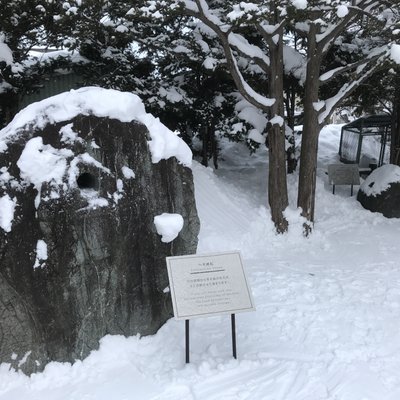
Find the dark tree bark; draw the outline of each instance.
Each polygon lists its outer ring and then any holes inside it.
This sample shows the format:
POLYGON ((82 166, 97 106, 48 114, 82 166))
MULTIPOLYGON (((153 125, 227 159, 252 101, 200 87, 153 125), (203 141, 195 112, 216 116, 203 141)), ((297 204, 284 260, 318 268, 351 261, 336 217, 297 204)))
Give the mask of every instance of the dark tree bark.
POLYGON ((390 162, 392 164, 400 166, 400 77, 399 72, 400 74, 400 69, 398 69, 394 84, 395 84, 395 87, 393 103, 392 119, 391 134, 390 162))
POLYGON ((288 230, 288 223, 283 214, 283 212, 288 205, 287 182, 286 177, 285 129, 283 122, 284 109, 283 88, 283 32, 281 28, 279 32, 279 39, 277 43, 269 42, 271 63, 269 77, 269 97, 276 99, 275 103, 270 107, 269 114, 270 120, 277 116, 281 117, 281 125, 278 123, 269 124, 268 134, 269 162, 268 199, 271 210, 271 216, 278 233, 282 233, 288 230))
POLYGON ((286 77, 286 87, 284 90, 285 93, 284 102, 286 110, 287 120, 286 122, 288 127, 293 131, 289 134, 285 131, 285 138, 289 141, 290 145, 286 151, 287 167, 287 173, 290 174, 294 173, 297 167, 297 160, 295 155, 296 151, 296 139, 294 130, 295 122, 295 117, 296 95, 297 95, 296 90, 294 87, 294 79, 286 77))
POLYGON ((18 104, 19 100, 17 92, 12 90, 5 92, 0 95, 0 129, 10 123, 18 111, 18 104))
POLYGON ((318 118, 318 113, 314 107, 314 103, 318 101, 319 79, 321 60, 322 56, 317 46, 316 37, 318 25, 311 25, 308 39, 309 47, 306 81, 305 86, 304 109, 304 118, 302 138, 302 149, 300 159, 298 199, 298 205, 302 210, 302 215, 306 218, 308 222, 305 227, 305 233, 306 235, 311 231, 314 220, 315 198, 316 172, 318 144, 318 140, 320 129, 318 118))
MULTIPOLYGON (((227 68, 238 90, 247 101, 264 112, 268 113, 270 117, 279 116, 283 119, 284 114, 283 89, 283 26, 278 27, 272 34, 256 24, 256 27, 270 50, 269 58, 270 64, 266 63, 264 59, 245 54, 246 57, 250 57, 260 68, 267 72, 269 77, 268 92, 270 99, 275 99, 274 103, 269 105, 262 96, 249 89, 248 83, 244 79, 239 69, 233 49, 241 54, 242 49, 238 48, 230 42, 228 33, 219 26, 210 16, 210 11, 203 8, 209 4, 196 0, 195 1, 199 11, 186 10, 187 14, 199 19, 216 33, 224 52, 227 68)), ((268 126, 269 170, 268 196, 272 219, 279 234, 287 231, 288 223, 283 214, 288 202, 286 175, 286 168, 284 124, 276 120, 268 126)), ((275 25, 279 26, 281 17, 274 0, 270 0, 271 10, 276 10, 275 14, 271 16, 275 25)))
POLYGON ((218 169, 218 148, 217 139, 215 135, 215 121, 212 119, 210 123, 206 123, 202 129, 202 165, 208 167, 209 161, 212 158, 215 169, 218 169))

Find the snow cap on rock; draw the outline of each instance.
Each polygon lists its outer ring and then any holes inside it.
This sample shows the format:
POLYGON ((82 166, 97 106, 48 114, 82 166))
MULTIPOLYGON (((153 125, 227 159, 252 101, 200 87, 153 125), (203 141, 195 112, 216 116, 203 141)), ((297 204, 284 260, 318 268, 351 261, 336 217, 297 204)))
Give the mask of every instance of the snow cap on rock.
POLYGON ((162 159, 166 159, 175 156, 179 162, 186 166, 191 166, 192 153, 184 141, 175 133, 171 131, 156 118, 150 114, 146 113, 145 108, 140 98, 136 94, 109 89, 94 87, 85 87, 77 90, 71 90, 30 105, 18 113, 10 124, 0 132, 0 153, 7 151, 7 143, 11 142, 17 138, 20 130, 29 124, 33 128, 43 129, 46 125, 70 120, 79 115, 94 115, 98 117, 106 117, 124 122, 138 121, 144 124, 149 131, 151 139, 149 145, 152 155, 152 160, 155 164, 162 159))
POLYGON ((400 167, 392 164, 388 164, 380 167, 373 171, 366 179, 359 189, 369 196, 375 196, 387 190, 392 183, 400 182, 400 167))

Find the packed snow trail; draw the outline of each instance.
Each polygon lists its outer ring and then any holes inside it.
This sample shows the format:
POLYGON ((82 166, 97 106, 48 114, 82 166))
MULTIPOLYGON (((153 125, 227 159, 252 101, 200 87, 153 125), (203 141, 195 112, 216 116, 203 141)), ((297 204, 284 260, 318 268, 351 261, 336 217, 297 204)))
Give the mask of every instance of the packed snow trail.
POLYGON ((257 311, 236 315, 238 360, 232 358, 229 315, 191 320, 191 364, 184 363, 184 322, 171 319, 153 336, 143 338, 112 336, 103 337, 100 349, 75 365, 50 363, 43 373, 27 377, 20 373, 9 371, 6 364, 0 365, 0 400, 317 400, 399 400, 400 396, 400 255, 399 246, 400 220, 386 218, 363 209, 346 187, 339 188, 333 197, 325 174, 326 164, 338 161, 339 126, 330 126, 321 133, 317 186, 316 221, 314 232, 308 240, 302 237, 302 220, 295 206, 297 177, 289 177, 289 195, 291 204, 286 213, 291 228, 286 235, 276 235, 267 207, 267 155, 263 152, 250 156, 244 146, 222 143, 224 160, 216 172, 195 163, 193 167, 197 204, 201 222, 198 253, 232 250, 241 250, 257 311))

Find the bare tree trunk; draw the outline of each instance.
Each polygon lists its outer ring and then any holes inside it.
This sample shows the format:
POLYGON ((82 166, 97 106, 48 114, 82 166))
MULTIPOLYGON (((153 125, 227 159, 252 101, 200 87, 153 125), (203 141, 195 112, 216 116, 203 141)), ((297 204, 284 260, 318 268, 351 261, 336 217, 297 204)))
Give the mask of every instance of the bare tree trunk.
MULTIPOLYGON (((278 27, 272 34, 268 32, 258 22, 256 26, 267 44, 270 51, 269 58, 269 63, 265 61, 264 57, 250 56, 264 71, 268 71, 269 83, 269 100, 259 95, 254 96, 254 91, 243 78, 232 48, 237 48, 229 41, 230 34, 220 27, 211 16, 207 1, 194 0, 199 12, 186 9, 187 14, 198 18, 216 33, 222 45, 226 59, 226 65, 238 90, 249 103, 261 110, 269 113, 271 122, 268 127, 269 157, 269 202, 272 218, 278 233, 287 231, 288 223, 283 214, 288 204, 286 176, 285 142, 283 118, 284 114, 283 99, 283 26, 281 12, 279 8, 280 1, 270 0, 270 10, 274 10, 271 22, 278 27), (274 102, 270 101, 275 98, 274 102)), ((234 51, 242 52, 240 47, 234 51)))
POLYGON ((269 124, 268 135, 269 157, 268 199, 271 210, 271 216, 278 233, 282 233, 288 230, 288 223, 283 214, 283 212, 288 205, 287 182, 286 177, 285 130, 283 120, 284 110, 283 87, 283 32, 280 30, 278 43, 274 44, 270 43, 270 57, 271 61, 269 79, 269 96, 276 99, 275 103, 270 109, 269 114, 270 120, 277 116, 281 117, 281 125, 279 121, 269 124))
POLYGON ((213 118, 212 118, 209 123, 205 123, 204 127, 202 129, 202 159, 201 163, 208 168, 209 160, 212 158, 215 169, 218 169, 218 146, 217 139, 215 133, 215 122, 213 118))
POLYGON ((317 48, 316 41, 316 32, 317 26, 311 24, 309 36, 309 57, 307 65, 307 72, 305 86, 304 111, 304 119, 301 150, 299 176, 298 201, 298 205, 302 210, 302 215, 306 218, 307 222, 305 225, 305 236, 311 232, 314 220, 315 198, 316 177, 318 142, 320 127, 318 120, 318 113, 314 108, 314 103, 318 101, 319 79, 321 56, 317 48))
POLYGON ((287 173, 290 174, 294 173, 296 170, 298 161, 296 158, 296 135, 294 130, 295 124, 296 93, 295 84, 294 78, 290 77, 286 77, 286 87, 284 87, 284 102, 286 110, 287 122, 287 126, 293 131, 289 134, 286 130, 285 136, 288 141, 290 145, 286 150, 287 166, 287 173))
POLYGON ((391 126, 391 138, 390 159, 390 163, 396 165, 400 166, 400 81, 399 70, 395 79, 395 91, 393 101, 392 123, 391 126))
POLYGON ((201 164, 206 167, 208 167, 208 159, 209 139, 209 129, 208 124, 205 124, 203 128, 202 126, 202 160, 201 164))

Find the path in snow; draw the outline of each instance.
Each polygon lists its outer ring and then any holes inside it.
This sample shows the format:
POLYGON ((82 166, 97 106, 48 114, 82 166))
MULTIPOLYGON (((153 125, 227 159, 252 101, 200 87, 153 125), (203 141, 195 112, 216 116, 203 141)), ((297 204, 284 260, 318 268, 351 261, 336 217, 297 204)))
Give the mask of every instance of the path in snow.
MULTIPOLYGON (((238 207, 247 210, 247 225, 241 222, 234 207, 225 209, 224 213, 231 216, 228 232, 236 223, 238 232, 243 227, 242 236, 235 235, 248 263, 257 309, 256 318, 244 316, 256 330, 246 335, 246 357, 257 360, 262 353, 268 360, 281 359, 279 366, 290 360, 295 372, 284 374, 282 396, 274 390, 269 398, 268 379, 253 386, 265 394, 259 398, 308 399, 330 398, 351 399, 380 399, 400 397, 400 382, 395 371, 400 367, 398 329, 400 298, 400 268, 398 244, 400 225, 398 220, 391 220, 364 210, 354 198, 349 197, 349 188, 340 188, 339 195, 333 196, 326 182, 325 170, 328 163, 337 162, 337 156, 332 150, 337 150, 338 127, 329 127, 321 136, 322 153, 319 160, 316 226, 313 238, 307 241, 298 235, 299 225, 283 238, 271 234, 271 222, 260 219, 269 215, 263 212, 263 206, 267 172, 260 155, 254 156, 255 162, 243 154, 243 164, 231 168, 229 157, 217 173, 224 181, 217 186, 223 191, 225 184, 235 185, 235 192, 248 194, 247 203, 242 201, 238 207), (261 170, 248 180, 247 173, 253 173, 255 164, 261 170), (259 204, 253 204, 254 194, 258 195, 259 204), (265 351, 265 341, 270 343, 271 350, 265 351), (307 388, 306 382, 313 381, 312 388, 307 388), (258 178, 258 187, 253 186, 258 178), (254 354, 250 357, 252 345, 254 354), (265 325, 260 321, 268 321, 265 325)), ((295 198, 295 181, 291 177, 289 181, 292 203, 295 198)), ((293 205, 288 214, 294 222, 299 221, 293 205)), ((254 393, 245 398, 258 398, 259 394, 254 393)), ((209 223, 217 223, 213 218, 209 223)))

